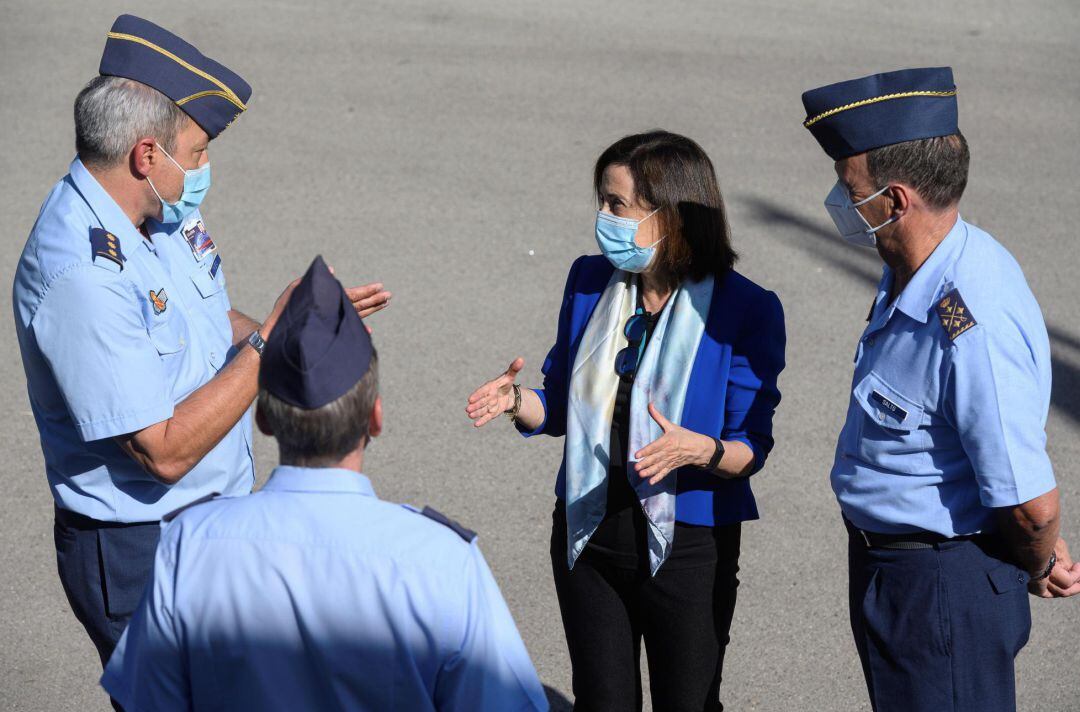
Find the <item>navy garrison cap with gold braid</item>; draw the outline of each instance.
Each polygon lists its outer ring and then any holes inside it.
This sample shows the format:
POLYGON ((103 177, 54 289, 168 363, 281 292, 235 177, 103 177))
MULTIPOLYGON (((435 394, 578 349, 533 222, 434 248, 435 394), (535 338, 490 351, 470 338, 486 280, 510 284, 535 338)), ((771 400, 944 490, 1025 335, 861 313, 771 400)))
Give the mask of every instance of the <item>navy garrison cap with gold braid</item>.
POLYGON ((266 344, 259 373, 259 386, 278 398, 301 409, 312 410, 334 401, 349 391, 368 371, 374 349, 368 332, 339 281, 331 273, 320 255, 313 262, 293 292, 266 344))
POLYGON ((252 89, 241 77, 217 62, 204 56, 198 49, 172 33, 146 20, 130 15, 122 15, 117 18, 108 34, 99 69, 101 75, 128 78, 152 87, 171 99, 213 139, 228 127, 245 108, 252 89))
POLYGON ((801 97, 807 114, 804 124, 831 158, 839 160, 876 148, 908 141, 950 135, 958 133, 956 90, 951 67, 937 67, 900 70, 837 83, 806 91, 801 97))

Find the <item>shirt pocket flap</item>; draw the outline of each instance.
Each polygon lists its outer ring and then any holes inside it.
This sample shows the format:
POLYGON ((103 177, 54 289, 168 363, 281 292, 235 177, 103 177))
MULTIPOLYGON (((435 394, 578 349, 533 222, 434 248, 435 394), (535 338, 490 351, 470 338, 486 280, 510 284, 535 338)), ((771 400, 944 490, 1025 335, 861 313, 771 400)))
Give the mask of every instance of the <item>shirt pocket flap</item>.
POLYGON ((1011 564, 1004 563, 987 572, 988 577, 996 593, 1002 594, 1015 589, 1028 583, 1028 578, 1027 574, 1011 564))
POLYGON ((185 347, 185 341, 181 333, 173 324, 173 319, 169 318, 161 321, 148 329, 149 338, 160 355, 175 354, 185 347))
POLYGON ((854 390, 853 395, 870 418, 882 427, 893 430, 909 432, 918 428, 923 420, 924 408, 905 396, 889 385, 874 372, 869 372, 854 390))
POLYGON ((215 276, 211 275, 207 267, 203 266, 191 272, 190 277, 203 298, 208 298, 218 293, 223 289, 223 285, 219 279, 215 276))

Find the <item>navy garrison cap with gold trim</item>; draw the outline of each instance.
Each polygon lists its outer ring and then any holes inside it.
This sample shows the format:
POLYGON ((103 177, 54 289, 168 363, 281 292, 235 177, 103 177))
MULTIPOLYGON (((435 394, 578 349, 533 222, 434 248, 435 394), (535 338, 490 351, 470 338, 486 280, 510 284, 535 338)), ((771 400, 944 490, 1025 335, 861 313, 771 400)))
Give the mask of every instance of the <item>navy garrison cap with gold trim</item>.
POLYGON ((198 49, 172 33, 146 20, 130 15, 122 15, 117 18, 108 34, 99 69, 101 75, 128 78, 153 87, 171 99, 213 139, 221 133, 244 110, 252 92, 251 88, 241 77, 217 62, 204 56, 198 49))
POLYGON ((829 85, 803 92, 802 99, 807 116, 804 123, 828 155, 836 161, 873 149, 907 141, 950 135, 958 133, 956 92, 951 67, 898 70, 829 85))
POLYGON ((374 349, 367 330, 341 285, 319 255, 313 262, 293 292, 266 344, 259 373, 259 386, 278 398, 301 409, 312 410, 334 401, 349 391, 368 371, 374 349))

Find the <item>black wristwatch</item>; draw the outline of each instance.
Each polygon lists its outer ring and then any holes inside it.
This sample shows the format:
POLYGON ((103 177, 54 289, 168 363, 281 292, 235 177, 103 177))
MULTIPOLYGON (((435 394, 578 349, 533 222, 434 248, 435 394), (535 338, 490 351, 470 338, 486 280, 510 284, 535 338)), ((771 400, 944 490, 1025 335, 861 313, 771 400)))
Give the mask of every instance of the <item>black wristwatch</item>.
POLYGON ((724 444, 717 438, 711 437, 715 444, 716 450, 707 466, 707 470, 715 472, 716 471, 724 455, 725 451, 724 444))
POLYGON ((1052 551, 1050 558, 1044 571, 1039 576, 1031 578, 1031 581, 1038 581, 1046 579, 1051 573, 1057 562, 1056 553, 1052 551))
POLYGON ((256 328, 247 338, 247 342, 256 352, 261 359, 265 349, 265 342, 258 330, 256 328))

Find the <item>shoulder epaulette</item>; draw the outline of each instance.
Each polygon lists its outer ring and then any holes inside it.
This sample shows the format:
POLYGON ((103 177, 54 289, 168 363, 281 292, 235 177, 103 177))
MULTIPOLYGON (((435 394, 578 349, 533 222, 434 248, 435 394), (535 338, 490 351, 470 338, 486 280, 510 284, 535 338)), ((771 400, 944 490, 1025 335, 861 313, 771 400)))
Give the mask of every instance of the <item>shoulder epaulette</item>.
POLYGON ((953 289, 944 296, 936 305, 936 312, 942 326, 951 342, 978 323, 962 298, 958 289, 953 289))
POLYGON ((449 528, 465 541, 470 543, 477 538, 477 533, 463 526, 434 509, 426 506, 418 512, 426 517, 443 525, 449 528))
POLYGON ((217 492, 213 492, 203 496, 166 514, 162 518, 162 522, 170 522, 183 512, 198 505, 211 501, 221 495, 217 492))
POLYGON ((90 228, 90 238, 92 258, 95 262, 99 258, 110 260, 119 266, 122 272, 126 259, 120 247, 118 238, 111 233, 101 228, 90 228))

